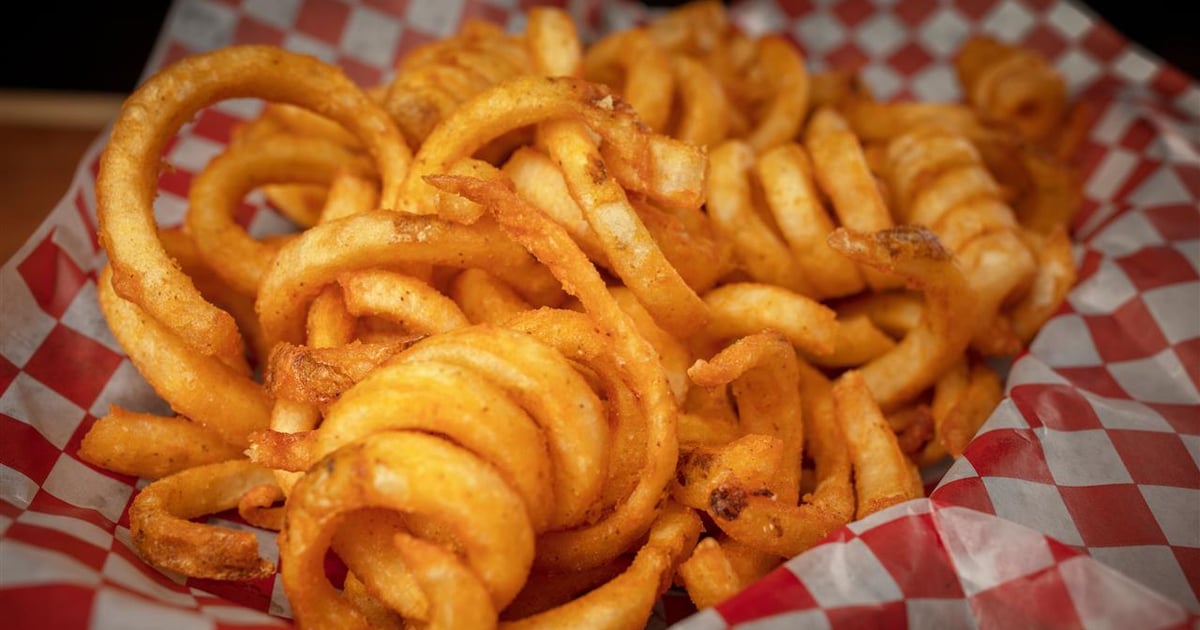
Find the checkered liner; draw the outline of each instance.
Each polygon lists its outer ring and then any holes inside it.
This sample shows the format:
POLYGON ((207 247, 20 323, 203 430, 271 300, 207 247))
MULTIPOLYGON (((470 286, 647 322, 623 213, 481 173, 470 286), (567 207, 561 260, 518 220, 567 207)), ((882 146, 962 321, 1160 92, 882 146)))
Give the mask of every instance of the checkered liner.
MULTIPOLYGON (((1200 87, 1076 6, 1053 0, 876 3, 754 0, 733 6, 738 21, 748 32, 784 31, 802 45, 813 68, 860 66, 879 98, 959 99, 950 58, 969 34, 984 32, 1029 46, 1056 62, 1076 93, 1098 105, 1099 118, 1084 149, 1087 203, 1076 224, 1080 281, 1066 304, 1011 370, 1007 398, 928 499, 907 503, 848 526, 735 598, 683 620, 682 628, 718 628, 754 621, 754 627, 983 626, 1161 627, 1195 625, 1200 604, 1200 256, 1200 87)), ((139 561, 129 544, 127 508, 137 481, 92 467, 76 457, 82 436, 110 404, 168 412, 122 353, 96 307, 95 274, 105 260, 96 240, 93 186, 101 140, 88 152, 64 200, 0 272, 0 605, 8 628, 249 628, 286 626, 287 603, 275 578, 245 584, 190 580, 153 570, 139 561)), ((295 0, 288 2, 187 0, 174 4, 147 71, 189 54, 233 43, 274 43, 337 63, 363 85, 387 81, 392 60, 415 45, 451 33, 464 18, 477 17, 522 29, 524 1, 432 0, 295 0)), ((255 101, 231 101, 209 109, 179 135, 166 156, 177 169, 163 176, 155 213, 164 225, 181 221, 190 179, 227 141, 233 124, 258 112, 255 101)), ((598 33, 646 18, 640 7, 571 0, 566 6, 598 33)), ((258 236, 286 228, 281 219, 251 195, 238 219, 258 236)), ((678 602, 666 599, 651 626, 678 618, 678 602)), ((264 555, 276 555, 272 535, 261 536, 264 555)))

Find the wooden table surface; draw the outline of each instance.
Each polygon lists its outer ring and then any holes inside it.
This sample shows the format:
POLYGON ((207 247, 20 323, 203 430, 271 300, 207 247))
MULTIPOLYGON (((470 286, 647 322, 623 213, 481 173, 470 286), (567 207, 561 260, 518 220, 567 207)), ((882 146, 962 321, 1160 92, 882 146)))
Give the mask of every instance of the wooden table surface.
POLYGON ((83 154, 118 111, 121 97, 103 94, 0 92, 0 223, 0 262, 6 262, 28 238, 64 195, 83 154))

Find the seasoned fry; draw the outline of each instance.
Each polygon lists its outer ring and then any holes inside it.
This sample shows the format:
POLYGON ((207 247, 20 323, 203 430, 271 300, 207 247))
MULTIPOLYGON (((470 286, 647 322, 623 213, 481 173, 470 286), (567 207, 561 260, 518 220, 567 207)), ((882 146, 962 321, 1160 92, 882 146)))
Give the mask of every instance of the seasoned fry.
POLYGON ((271 576, 276 568, 258 556, 258 540, 276 530, 283 590, 300 628, 641 628, 668 585, 682 585, 698 607, 716 606, 852 521, 923 494, 918 467, 961 454, 1004 395, 1002 379, 981 357, 1016 353, 1056 311, 1076 278, 1068 228, 1082 197, 1069 159, 1087 129, 1087 106, 1067 106, 1060 77, 1026 50, 977 38, 958 57, 967 103, 877 102, 854 70, 810 75, 804 57, 787 37, 735 26, 722 3, 704 0, 585 46, 569 13, 546 6, 530 9, 524 34, 477 20, 405 54, 388 83, 361 90, 330 64, 268 46, 237 46, 187 58, 148 79, 127 102, 100 163, 100 240, 110 261, 96 282, 101 311, 135 367, 179 416, 165 418, 114 408, 85 435, 78 455, 89 463, 150 480, 128 510, 133 544, 147 563, 193 577, 247 581, 271 576), (198 109, 231 96, 271 100, 194 179, 184 228, 158 228, 152 214, 154 183, 170 138, 198 109), (254 239, 234 218, 243 197, 256 188, 294 225, 296 232, 254 239), (195 520, 232 509, 260 536, 195 520), (325 570, 331 552, 349 569, 340 591, 325 570))
POLYGON ((901 450, 892 431, 874 401, 862 375, 854 370, 842 375, 832 388, 837 417, 845 430, 854 466, 855 488, 857 496, 856 518, 861 518, 895 504, 924 495, 918 471, 901 450))
POLYGON ((107 415, 97 420, 87 432, 79 449, 79 456, 85 461, 118 473, 151 479, 156 479, 197 466, 242 458, 239 450, 221 439, 217 434, 182 416, 166 417, 134 412, 112 405, 107 415))

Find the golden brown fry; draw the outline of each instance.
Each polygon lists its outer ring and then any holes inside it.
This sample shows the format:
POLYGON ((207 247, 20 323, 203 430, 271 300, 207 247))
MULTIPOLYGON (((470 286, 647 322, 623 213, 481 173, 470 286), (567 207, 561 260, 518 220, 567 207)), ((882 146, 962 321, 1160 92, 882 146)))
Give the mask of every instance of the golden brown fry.
POLYGON ((955 61, 959 79, 968 100, 988 120, 1012 125, 1027 139, 1038 143, 1051 135, 1061 120, 1065 109, 1066 91, 1065 80, 1039 55, 1031 49, 1005 44, 985 36, 977 36, 965 42, 955 61))
POLYGON ((690 598, 698 610, 714 606, 731 597, 739 591, 742 585, 721 546, 715 538, 709 537, 700 541, 689 558, 679 566, 679 576, 690 598))
POLYGON ((404 191, 406 209, 415 212, 425 212, 433 192, 425 181, 426 177, 446 172, 453 163, 471 155, 488 141, 513 129, 548 120, 564 118, 580 120, 603 139, 602 151, 608 172, 629 191, 644 194, 654 201, 672 207, 698 207, 703 199, 704 155, 702 150, 664 136, 648 133, 628 105, 602 86, 573 78, 522 77, 492 88, 467 102, 433 131, 414 159, 404 191))
POLYGON ((614 272, 637 297, 660 325, 680 337, 686 337, 701 328, 707 322, 707 309, 704 303, 686 283, 666 258, 630 204, 622 187, 608 175, 604 160, 583 126, 574 121, 555 121, 540 124, 539 139, 551 157, 562 170, 567 185, 600 243, 614 272))
POLYGON ((782 332, 792 344, 802 351, 818 355, 828 354, 835 349, 838 331, 836 313, 831 309, 815 301, 782 288, 766 284, 746 283, 728 283, 705 294, 704 299, 712 315, 712 321, 702 334, 717 339, 730 339, 752 334, 771 328, 782 332))
POLYGON ((578 76, 582 70, 583 51, 571 16, 563 10, 550 7, 532 7, 528 14, 526 38, 533 70, 540 74, 548 76, 578 76))
POLYGON ((406 340, 388 343, 356 343, 326 348, 296 345, 284 342, 276 345, 268 360, 264 385, 267 391, 275 398, 318 405, 328 405, 383 363, 419 340, 421 336, 414 336, 406 340))
MULTIPOLYGON (((822 109, 814 113, 805 132, 805 145, 812 159, 813 176, 819 187, 830 199, 840 224, 851 231, 876 232, 892 227, 894 222, 867 165, 860 142, 850 130, 844 118, 832 109, 822 109)), ((867 283, 877 291, 897 286, 896 279, 887 277, 870 267, 862 269, 867 283)))
POLYGON ((282 490, 273 480, 273 482, 249 489, 240 499, 237 506, 238 513, 241 518, 252 525, 261 528, 277 531, 282 528, 285 515, 283 506, 274 506, 274 504, 283 501, 285 497, 282 490))
POLYGON ((915 467, 900 449, 895 437, 874 401, 862 375, 854 370, 842 375, 834 385, 833 394, 837 416, 845 431, 854 465, 855 485, 857 499, 856 518, 860 519, 892 505, 923 496, 920 477, 915 467))
POLYGON ((856 367, 867 363, 889 352, 896 344, 895 340, 882 331, 865 315, 854 315, 837 318, 837 334, 832 352, 824 355, 805 354, 805 358, 812 363, 825 367, 856 367))
POLYGON ((803 362, 799 362, 801 389, 805 407, 806 433, 816 467, 816 488, 801 505, 786 505, 769 494, 762 494, 735 481, 730 474, 719 475, 711 492, 708 512, 718 526, 729 536, 761 551, 781 557, 791 557, 811 547, 854 518, 854 494, 850 479, 851 467, 845 439, 835 416, 829 381, 817 371, 803 362))
POLYGON ((340 449, 317 465, 320 473, 303 477, 290 494, 288 518, 279 540, 285 588, 299 623, 320 627, 366 627, 359 612, 343 600, 328 581, 322 568, 327 550, 341 516, 364 507, 383 507, 421 514, 446 526, 465 549, 465 561, 487 590, 496 609, 508 604, 520 589, 534 557, 533 534, 523 502, 491 466, 466 451, 439 438, 411 432, 388 431, 340 449), (440 483, 419 482, 431 475, 440 483))
POLYGON ((256 305, 267 341, 272 344, 282 341, 297 342, 302 340, 304 311, 324 286, 345 272, 381 266, 393 267, 413 263, 430 263, 491 269, 536 303, 553 302, 560 291, 549 274, 525 252, 503 236, 491 222, 480 221, 470 226, 457 225, 433 218, 411 216, 393 212, 373 211, 349 216, 337 221, 315 226, 283 247, 262 282, 256 305))
POLYGON ((694 446, 681 452, 674 485, 671 490, 672 498, 681 504, 695 509, 727 515, 741 510, 745 497, 757 494, 766 497, 774 496, 770 488, 783 469, 784 443, 778 437, 762 434, 745 434, 721 446, 694 446), (718 487, 718 483, 724 481, 737 484, 737 488, 718 487))
POLYGON ((799 481, 804 435, 797 360, 790 342, 779 332, 769 331, 740 338, 707 361, 700 360, 688 370, 688 374, 699 386, 712 387, 728 384, 737 403, 739 424, 743 433, 773 436, 780 440, 782 451, 779 471, 770 487, 780 502, 792 504, 799 499, 799 481))
POLYGON ((848 319, 860 315, 866 315, 875 326, 892 337, 903 337, 920 324, 924 308, 924 301, 919 293, 899 291, 866 294, 838 304, 838 318, 848 319))
POLYGON ((652 522, 662 493, 672 481, 678 454, 675 420, 677 410, 666 379, 652 346, 637 333, 636 326, 619 307, 590 263, 562 228, 514 195, 506 188, 491 182, 443 176, 429 178, 430 182, 442 189, 457 192, 487 206, 511 237, 518 241, 549 266, 568 291, 578 297, 587 312, 610 338, 625 370, 626 385, 639 393, 638 406, 646 420, 647 444, 643 470, 632 493, 609 514, 593 525, 569 531, 549 533, 539 541, 539 556, 544 566, 583 568, 602 564, 623 552, 652 522))
POLYGON ((763 154, 755 165, 755 171, 762 185, 765 199, 780 232, 789 245, 794 261, 819 298, 839 297, 859 293, 864 287, 863 278, 854 263, 829 247, 827 237, 834 227, 828 213, 822 205, 812 178, 812 166, 803 148, 794 143, 786 143, 763 154))
POLYGON ((242 458, 240 451, 224 441, 213 432, 181 416, 165 417, 131 411, 112 405, 108 414, 95 422, 84 437, 78 453, 79 457, 85 461, 118 473, 151 479, 161 478, 192 467, 242 458))
POLYGON ((429 601, 413 574, 399 555, 384 551, 391 549, 396 535, 409 529, 411 519, 398 512, 384 509, 372 508, 358 511, 344 519, 334 535, 331 546, 362 586, 362 590, 378 603, 378 607, 411 622, 429 619, 429 601))
POLYGON ((669 501, 661 510, 650 529, 647 543, 639 549, 630 567, 622 574, 587 594, 559 607, 521 620, 503 624, 505 629, 540 628, 559 628, 578 623, 581 627, 614 629, 635 627, 645 622, 655 601, 665 592, 678 565, 691 551, 695 545, 702 527, 699 517, 692 511, 669 501), (623 602, 621 607, 614 606, 612 602, 623 602))
POLYGON ((373 180, 359 176, 350 171, 342 170, 335 175, 324 199, 317 222, 328 222, 354 213, 372 210, 378 207, 379 199, 379 193, 378 186, 373 180))
POLYGON ((756 211, 753 202, 750 170, 754 163, 754 154, 750 146, 740 141, 727 141, 713 148, 709 153, 709 171, 707 185, 707 210, 718 233, 733 243, 734 253, 740 266, 756 281, 778 286, 805 295, 813 295, 813 290, 802 269, 793 263, 791 251, 756 211))
POLYGON ((267 183, 294 182, 329 184, 341 169, 364 177, 371 173, 371 162, 334 143, 319 139, 277 135, 249 145, 236 145, 212 160, 195 180, 190 190, 186 226, 205 260, 226 282, 245 295, 254 296, 260 279, 274 257, 275 249, 260 243, 234 222, 234 215, 243 197, 254 188, 267 183))
POLYGON ((235 46, 186 58, 153 76, 126 101, 101 160, 97 189, 100 240, 110 257, 117 294, 139 305, 192 348, 234 367, 242 365, 242 341, 231 317, 201 298, 191 281, 170 262, 157 239, 152 203, 164 147, 177 129, 202 107, 222 98, 245 96, 309 106, 345 126, 362 140, 383 178, 385 204, 394 202, 411 156, 391 119, 337 69, 313 58, 266 46, 235 46))
POLYGON ((509 286, 497 278, 480 269, 467 269, 456 276, 449 294, 471 323, 484 323, 499 324, 524 311, 533 307, 524 300, 509 286))
POLYGON ((746 140, 755 151, 761 153, 796 137, 806 116, 809 97, 809 80, 804 58, 796 47, 782 35, 766 35, 757 40, 753 65, 758 80, 767 86, 768 97, 761 107, 762 112, 746 140))
POLYGON ((372 316, 389 320, 402 326, 404 330, 415 335, 429 335, 466 327, 471 324, 454 301, 443 295, 428 284, 405 274, 375 269, 350 272, 339 277, 338 282, 342 289, 344 302, 349 313, 357 317, 372 316))
POLYGON ((343 585, 343 595, 349 603, 357 609, 364 617, 369 627, 378 630, 404 630, 405 626, 402 616, 394 612, 381 601, 369 593, 363 583, 353 572, 348 572, 343 585))
POLYGON ((190 468, 153 482, 138 493, 129 510, 130 530, 133 542, 141 557, 154 565, 193 577, 228 580, 246 580, 262 578, 275 573, 274 565, 258 556, 258 541, 253 533, 188 521, 236 507, 244 494, 256 487, 275 483, 270 472, 246 460, 235 460, 190 468))
POLYGON ((1014 332, 1023 343, 1029 343, 1047 320, 1057 311, 1076 281, 1076 271, 1070 237, 1064 229, 1059 229, 1044 239, 1028 233, 1023 233, 1029 242, 1029 249, 1037 253, 1038 267, 1033 283, 1025 297, 1013 306, 1009 314, 1012 322, 1014 332))
POLYGON ((860 373, 881 408, 891 410, 914 398, 935 381, 965 350, 974 328, 975 298, 953 258, 930 231, 918 227, 903 226, 871 235, 856 233, 840 228, 831 235, 830 242, 833 247, 855 260, 898 275, 912 288, 924 290, 926 305, 920 325, 908 333, 892 350, 862 367, 860 373))
POLYGON ((501 619, 506 621, 526 618, 562 605, 585 594, 598 586, 610 581, 626 571, 632 562, 630 557, 618 557, 609 563, 589 569, 564 573, 552 572, 548 573, 535 571, 531 573, 525 586, 514 601, 501 612, 501 619))
POLYGON ((139 306, 120 297, 111 285, 112 269, 106 265, 98 280, 97 289, 100 307, 115 336, 134 364, 159 395, 169 403, 176 412, 189 418, 217 434, 223 441, 236 446, 245 446, 249 433, 267 428, 270 411, 270 399, 256 382, 236 371, 215 357, 198 353, 180 337, 161 324, 139 306))
POLYGON ((999 378, 993 370, 983 363, 976 363, 971 366, 968 384, 959 400, 938 426, 938 440, 948 453, 955 457, 960 455, 968 443, 999 403, 1003 395, 1003 388, 999 378))
POLYGON ((674 80, 672 73, 672 60, 653 40, 648 32, 642 29, 632 29, 618 32, 603 38, 588 48, 583 61, 584 78, 606 84, 627 101, 645 125, 655 131, 661 132, 665 130, 671 111, 674 80))
MULTIPOLYGON (((703 64, 688 57, 678 56, 672 59, 672 68, 680 99, 680 115, 673 136, 687 143, 698 145, 713 145, 726 138, 729 118, 728 110, 730 106, 720 81, 703 64)), ((638 64, 645 62, 639 59, 638 64)))

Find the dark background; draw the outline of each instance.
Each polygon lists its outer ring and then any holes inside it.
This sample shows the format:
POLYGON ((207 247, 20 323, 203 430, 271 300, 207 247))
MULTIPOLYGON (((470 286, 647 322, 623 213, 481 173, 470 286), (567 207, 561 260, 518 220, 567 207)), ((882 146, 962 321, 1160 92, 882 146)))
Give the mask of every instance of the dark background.
MULTIPOLYGON (((26 4, 20 17, 7 16, 0 27, 0 88, 74 90, 126 93, 134 88, 165 18, 169 2, 133 1, 123 2, 46 2, 26 4)), ((1164 0, 1134 1, 1092 0, 1084 3, 1132 40, 1170 61, 1193 77, 1200 76, 1200 37, 1195 24, 1186 3, 1169 3, 1164 0)), ((669 0, 646 0, 650 5, 677 4, 669 0)))

